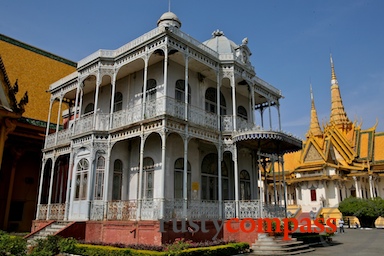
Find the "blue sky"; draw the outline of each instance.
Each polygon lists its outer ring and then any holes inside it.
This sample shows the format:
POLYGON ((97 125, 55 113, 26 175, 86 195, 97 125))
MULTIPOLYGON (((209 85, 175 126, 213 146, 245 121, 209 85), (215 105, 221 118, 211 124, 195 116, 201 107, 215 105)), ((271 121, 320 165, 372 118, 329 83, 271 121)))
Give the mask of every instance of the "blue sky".
MULTIPOLYGON (((244 37, 248 37, 248 45, 252 52, 251 61, 256 71, 257 75, 281 90, 285 98, 281 100, 281 117, 283 130, 303 138, 309 126, 310 114, 310 83, 312 84, 317 111, 321 123, 328 121, 330 112, 330 70, 329 55, 332 54, 343 101, 348 117, 353 121, 362 122, 363 129, 370 128, 379 120, 377 131, 384 131, 384 0, 324 0, 320 1, 296 0, 205 0, 171 0, 171 9, 183 23, 181 29, 199 41, 204 41, 210 38, 213 30, 221 29, 229 39, 239 44, 244 37)), ((91 0, 41 1, 0 0, 0 33, 74 61, 78 61, 99 49, 115 49, 156 27, 157 19, 168 10, 168 0, 115 0, 109 1, 91 0)))

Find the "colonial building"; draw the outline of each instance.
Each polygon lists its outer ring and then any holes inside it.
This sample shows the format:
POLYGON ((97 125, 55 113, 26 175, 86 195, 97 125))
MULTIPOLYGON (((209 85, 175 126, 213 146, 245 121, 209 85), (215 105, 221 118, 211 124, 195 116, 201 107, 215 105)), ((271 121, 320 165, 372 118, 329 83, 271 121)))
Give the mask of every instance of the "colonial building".
MULTIPOLYGON (((246 37, 239 45, 228 39, 221 30, 214 31, 211 38, 204 42, 199 42, 181 30, 181 22, 173 12, 166 12, 159 18, 156 28, 115 50, 100 50, 78 62, 76 71, 51 85, 49 89, 51 100, 48 121, 55 115, 56 129, 52 132, 47 128, 40 179, 37 214, 33 229, 36 233, 54 221, 64 222, 62 231, 72 228, 87 241, 160 244, 178 235, 171 232, 159 233, 159 219, 187 219, 191 220, 212 219, 224 220, 232 218, 284 216, 285 212, 283 205, 267 199, 266 181, 260 167, 270 162, 279 162, 282 168, 282 155, 301 149, 301 140, 282 132, 280 122, 280 107, 281 91, 259 78, 250 62, 251 52, 246 37), (52 110, 53 102, 59 102, 58 112, 52 110), (63 112, 61 106, 67 104, 71 107, 63 112)), ((212 239, 201 232, 199 239, 212 239)))
MULTIPOLYGON (((0 210, 0 230, 25 232, 29 231, 36 212, 38 184, 41 165, 42 151, 46 128, 50 95, 46 92, 51 83, 75 70, 75 63, 4 35, 0 35, 0 64, 1 88, 4 92, 0 94, 1 110, 1 120, 0 161, 0 210)), ((53 109, 58 110, 57 103, 53 109)))
POLYGON ((384 132, 376 132, 376 125, 368 129, 362 129, 361 124, 350 121, 344 108, 332 58, 331 56, 331 108, 329 121, 321 127, 318 118, 313 95, 311 90, 311 114, 310 125, 302 150, 285 156, 285 168, 290 174, 287 180, 288 184, 288 204, 299 206, 290 208, 301 213, 307 215, 311 212, 317 215, 322 213, 324 217, 341 216, 337 208, 339 203, 344 199, 351 196, 365 198, 384 197, 384 154, 383 150, 384 144, 384 132))

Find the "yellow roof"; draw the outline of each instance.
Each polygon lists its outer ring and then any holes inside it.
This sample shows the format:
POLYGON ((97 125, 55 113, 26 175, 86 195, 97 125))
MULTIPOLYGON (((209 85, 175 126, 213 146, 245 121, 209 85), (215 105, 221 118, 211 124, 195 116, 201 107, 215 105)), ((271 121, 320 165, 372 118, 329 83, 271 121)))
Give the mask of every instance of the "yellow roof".
MULTIPOLYGON (((18 102, 27 90, 28 92, 29 101, 25 109, 23 116, 29 118, 46 121, 48 116, 50 95, 46 92, 50 84, 71 73, 76 70, 76 63, 68 60, 8 37, 4 35, 0 34, 0 53, 11 84, 18 80, 19 92, 17 95, 18 102)), ((58 103, 52 111, 53 116, 57 117, 57 111, 58 103)), ((52 117, 52 122, 56 122, 56 118, 52 117)))

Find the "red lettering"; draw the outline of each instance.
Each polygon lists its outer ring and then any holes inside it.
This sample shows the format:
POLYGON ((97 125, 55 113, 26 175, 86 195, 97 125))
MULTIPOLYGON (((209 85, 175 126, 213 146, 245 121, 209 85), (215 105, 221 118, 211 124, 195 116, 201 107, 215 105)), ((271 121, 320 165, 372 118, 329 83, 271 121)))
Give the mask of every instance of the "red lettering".
POLYGON ((284 228, 284 233, 283 240, 291 240, 291 239, 288 234, 292 233, 293 232, 297 229, 298 225, 298 223, 297 219, 293 218, 285 218, 284 220, 283 218, 284 228), (290 225, 293 224, 293 226, 291 229, 290 225))
POLYGON ((300 222, 301 225, 302 223, 302 226, 300 226, 300 232, 305 233, 311 232, 311 220, 308 218, 303 218, 300 222), (301 222, 306 222, 306 225, 305 225, 301 222), (306 227, 307 229, 304 228, 306 227))
POLYGON ((336 220, 336 218, 328 218, 326 222, 327 226, 328 226, 330 227, 325 229, 327 233, 333 233, 337 231, 336 220))
POLYGON ((249 233, 255 230, 256 226, 256 222, 253 219, 249 218, 244 218, 240 223, 240 228, 243 232, 248 233, 249 233), (251 227, 248 230, 246 227, 246 223, 249 223, 251 227))
POLYGON ((239 229, 236 230, 232 228, 231 224, 234 220, 237 223, 239 223, 239 219, 237 218, 233 218, 229 220, 228 220, 225 225, 226 225, 226 229, 229 231, 227 232, 234 233, 239 231, 239 229))
POLYGON ((261 222, 262 222, 262 227, 265 223, 266 226, 265 231, 268 232, 273 232, 271 231, 277 232, 281 232, 280 226, 281 224, 279 219, 277 218, 271 218, 273 219, 267 218, 263 218, 261 222), (275 230, 272 230, 273 223, 275 223, 275 230))
POLYGON ((321 233, 324 232, 325 228, 323 222, 324 224, 324 218, 318 218, 314 220, 314 225, 319 229, 314 229, 313 231, 317 233, 321 233))

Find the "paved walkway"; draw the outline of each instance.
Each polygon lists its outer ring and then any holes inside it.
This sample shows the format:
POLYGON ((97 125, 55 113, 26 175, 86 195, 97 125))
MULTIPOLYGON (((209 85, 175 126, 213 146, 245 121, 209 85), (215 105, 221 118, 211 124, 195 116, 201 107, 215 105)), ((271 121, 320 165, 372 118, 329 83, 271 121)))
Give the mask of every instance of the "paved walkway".
POLYGON ((321 246, 315 248, 317 249, 313 252, 304 254, 303 255, 317 256, 330 255, 340 256, 347 255, 349 256, 354 255, 375 256, 379 256, 384 255, 384 229, 350 229, 346 228, 344 233, 337 233, 332 237, 333 241, 332 245, 328 246, 321 246))

